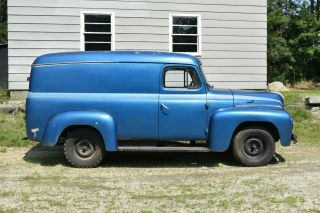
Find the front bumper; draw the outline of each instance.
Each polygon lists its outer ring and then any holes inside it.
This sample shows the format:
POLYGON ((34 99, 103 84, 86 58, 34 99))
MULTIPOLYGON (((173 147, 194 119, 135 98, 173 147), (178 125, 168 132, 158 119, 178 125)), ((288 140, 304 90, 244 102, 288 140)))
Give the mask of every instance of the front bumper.
POLYGON ((292 142, 293 140, 293 144, 297 144, 298 142, 297 136, 294 134, 292 134, 291 139, 292 142))

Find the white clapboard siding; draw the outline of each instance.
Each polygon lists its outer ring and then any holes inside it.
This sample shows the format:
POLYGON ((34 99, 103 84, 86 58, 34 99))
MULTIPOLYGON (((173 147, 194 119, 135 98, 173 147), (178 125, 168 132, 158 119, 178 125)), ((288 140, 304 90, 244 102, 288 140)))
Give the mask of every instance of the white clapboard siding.
POLYGON ((25 81, 17 81, 19 82, 13 81, 9 81, 8 84, 9 89, 12 90, 28 90, 29 86, 29 82, 25 81))
POLYGON ((267 76, 264 74, 207 74, 206 76, 208 81, 213 82, 227 82, 225 81, 232 82, 261 82, 266 81, 267 76))
POLYGON ((19 74, 29 74, 31 70, 31 64, 29 65, 10 65, 9 68, 8 73, 9 71, 9 78, 10 76, 10 75, 14 73, 19 74))
POLYGON ((8 50, 8 56, 11 57, 27 57, 25 58, 33 57, 37 57, 41 55, 52 53, 69 52, 80 51, 80 48, 75 48, 65 49, 67 48, 56 49, 50 48, 52 49, 44 49, 46 48, 40 49, 36 48, 34 49, 24 48, 26 49, 20 48, 13 48, 8 50))
POLYGON ((224 66, 222 67, 202 67, 202 69, 206 75, 213 74, 267 74, 267 68, 265 67, 229 67, 224 66))
MULTIPOLYGON (((169 13, 192 13, 187 11, 174 11, 172 10, 162 11, 134 10, 123 10, 111 8, 94 8, 96 9, 90 8, 56 8, 34 7, 8 7, 8 15, 41 15, 39 16, 51 14, 55 16, 61 16, 59 15, 68 16, 74 16, 78 17, 81 10, 97 12, 101 12, 112 11, 118 14, 121 14, 120 17, 125 17, 129 18, 136 17, 143 17, 147 18, 150 17, 167 19, 169 13)), ((201 13, 203 20, 209 19, 228 20, 242 20, 250 22, 250 20, 254 20, 263 22, 267 20, 266 18, 266 14, 260 13, 242 13, 232 12, 228 13, 210 12, 191 12, 195 14, 201 13)))
POLYGON ((262 59, 266 60, 266 58, 267 56, 265 52, 239 51, 207 51, 204 55, 204 51, 203 50, 203 55, 208 56, 208 58, 201 57, 201 59, 202 61, 208 59, 208 60, 211 59, 262 59))
POLYGON ((246 82, 248 81, 242 82, 220 82, 210 81, 209 83, 213 85, 214 85, 215 88, 221 88, 238 89, 259 89, 266 88, 267 86, 266 81, 260 82, 254 81, 256 82, 246 82))
POLYGON ((201 59, 202 63, 206 65, 204 66, 213 67, 217 66, 220 67, 256 67, 265 67, 267 66, 266 61, 265 59, 201 59))
POLYGON ((29 0, 23 4, 15 3, 8 6, 15 7, 26 7, 49 8, 72 8, 76 7, 79 8, 98 9, 105 8, 127 10, 135 10, 158 11, 172 11, 195 12, 223 13, 239 13, 258 14, 262 14, 266 13, 266 8, 257 6, 245 5, 240 6, 236 5, 216 4, 206 4, 205 6, 201 4, 193 4, 191 8, 189 4, 183 4, 163 2, 133 1, 132 2, 128 1, 81 1, 80 5, 74 2, 72 5, 66 5, 64 1, 59 1, 55 4, 51 2, 45 1, 29 0))
POLYGON ((9 41, 9 44, 11 48, 34 48, 32 47, 41 48, 76 48, 80 46, 80 41, 29 41, 27 42, 23 41, 19 40, 21 41, 9 41))
POLYGON ((10 74, 9 78, 8 79, 9 81, 18 82, 24 82, 28 81, 28 76, 29 78, 30 74, 10 74))
POLYGON ((76 51, 80 50, 80 11, 107 12, 113 12, 115 16, 115 50, 121 50, 162 51, 167 52, 169 48, 169 14, 201 14, 202 45, 201 58, 203 69, 208 79, 218 87, 246 89, 266 89, 267 74, 266 59, 267 29, 266 0, 108 0, 70 0, 66 1, 56 0, 8 0, 8 44, 9 66, 9 90, 25 90, 29 88, 27 80, 30 74, 30 66, 36 57, 47 53, 76 51))
POLYGON ((18 33, 11 33, 11 37, 10 40, 12 41, 16 40, 29 41, 79 41, 79 37, 80 37, 79 33, 68 33, 62 32, 64 33, 48 32, 20 32, 18 33))
POLYGON ((8 27, 8 31, 11 32, 63 32, 61 33, 69 32, 67 33, 73 32, 80 33, 80 24, 75 25, 67 24, 9 24, 8 27))
MULTIPOLYGON (((176 0, 170 2, 173 3, 178 4, 199 5, 207 6, 208 5, 230 5, 245 6, 247 5, 264 7, 267 5, 266 4, 264 0, 236 0, 238 1, 230 0, 176 0)), ((36 0, 29 1, 25 1, 21 2, 21 0, 11 0, 8 3, 9 6, 32 6, 36 5, 49 6, 55 5, 58 6, 73 7, 79 3, 81 3, 77 0, 69 0, 66 2, 59 0, 52 0, 48 2, 43 1, 39 2, 36 0)), ((109 0, 109 2, 147 2, 160 3, 169 2, 171 1, 160 0, 109 0)), ((85 0, 85 1, 94 3, 97 2, 102 1, 106 1, 104 0, 85 0)))

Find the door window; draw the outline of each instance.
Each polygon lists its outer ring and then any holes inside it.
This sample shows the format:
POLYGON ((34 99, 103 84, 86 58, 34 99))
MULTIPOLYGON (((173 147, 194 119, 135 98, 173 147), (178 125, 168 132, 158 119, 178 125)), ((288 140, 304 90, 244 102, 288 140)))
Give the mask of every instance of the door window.
POLYGON ((164 78, 163 83, 164 88, 168 88, 187 89, 196 89, 200 88, 201 84, 200 80, 196 72, 193 68, 167 68, 164 73, 164 78))

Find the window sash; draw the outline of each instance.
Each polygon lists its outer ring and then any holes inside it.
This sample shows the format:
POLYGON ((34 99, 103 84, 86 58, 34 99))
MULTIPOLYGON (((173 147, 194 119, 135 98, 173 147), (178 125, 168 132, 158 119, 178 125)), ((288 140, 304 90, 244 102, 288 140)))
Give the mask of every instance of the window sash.
MULTIPOLYGON (((93 49, 86 49, 89 47, 89 48, 94 46, 91 46, 87 46, 90 45, 97 45, 101 44, 102 49, 108 51, 112 51, 115 49, 114 44, 115 39, 114 36, 114 26, 115 22, 114 17, 114 13, 104 12, 93 12, 91 11, 87 12, 83 12, 82 10, 81 15, 81 50, 84 51, 89 51, 93 49), (87 18, 89 16, 103 16, 101 17, 97 17, 95 21, 95 19, 91 17, 87 18), (86 35, 93 35, 90 37, 86 38, 86 35), (96 40, 94 36, 94 35, 97 35, 96 40), (88 20, 91 19, 88 23, 86 20, 88 20), (104 36, 105 35, 105 42, 103 36, 104 36), (103 48, 107 48, 108 49, 103 49, 103 48)), ((94 47, 95 49, 99 47, 95 46, 94 47)))
POLYGON ((201 53, 201 17, 200 15, 190 14, 191 15, 183 14, 170 14, 170 20, 169 27, 170 25, 169 34, 169 39, 170 39, 169 43, 170 47, 169 48, 170 52, 186 53, 194 55, 200 55, 201 53), (185 21, 185 23, 189 23, 191 22, 192 24, 180 24, 174 23, 174 19, 178 17, 188 19, 188 18, 192 19, 196 18, 198 20, 192 22, 192 20, 188 21, 185 21), (189 33, 183 33, 179 34, 174 32, 174 28, 175 26, 177 31, 177 27, 188 27, 192 28, 196 27, 196 29, 187 29, 186 30, 192 31, 189 33), (174 51, 174 49, 177 49, 177 45, 179 46, 178 50, 179 49, 183 48, 183 45, 188 46, 189 46, 189 49, 192 49, 197 51, 189 52, 187 50, 188 49, 186 46, 186 51, 174 51), (185 39, 182 38, 188 36, 192 37, 190 36, 196 37, 197 43, 195 43, 195 38, 185 39), (195 30, 196 30, 196 34, 191 32, 194 31, 195 33, 195 30), (181 43, 178 43, 179 39, 180 39, 181 43), (189 40, 191 42, 186 42, 189 40), (197 23, 197 25, 193 24, 197 23), (196 48, 194 46, 196 45, 196 48), (193 48, 190 47, 193 46, 193 48))

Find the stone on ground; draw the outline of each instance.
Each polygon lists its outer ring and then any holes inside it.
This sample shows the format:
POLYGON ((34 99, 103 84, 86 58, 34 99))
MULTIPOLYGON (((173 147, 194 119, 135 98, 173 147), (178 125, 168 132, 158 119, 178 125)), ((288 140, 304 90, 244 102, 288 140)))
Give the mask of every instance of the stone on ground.
POLYGON ((268 85, 268 89, 271 91, 279 92, 284 91, 288 91, 290 90, 286 87, 284 85, 282 82, 276 81, 277 82, 273 82, 269 84, 268 85))

